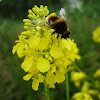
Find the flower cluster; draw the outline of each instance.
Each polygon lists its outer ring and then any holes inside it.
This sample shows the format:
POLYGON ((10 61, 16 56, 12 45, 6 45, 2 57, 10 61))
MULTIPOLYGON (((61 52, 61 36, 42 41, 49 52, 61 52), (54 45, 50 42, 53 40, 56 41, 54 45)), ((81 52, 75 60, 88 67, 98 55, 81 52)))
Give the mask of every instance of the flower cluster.
POLYGON ((72 98, 71 100, 93 100, 91 96, 90 95, 86 93, 78 92, 79 93, 75 93, 72 98))
POLYGON ((100 26, 96 28, 93 32, 93 40, 96 42, 100 42, 100 26))
MULTIPOLYGON (((27 75, 26 75, 22 78, 27 81, 31 79, 32 79, 32 87, 36 92, 38 89, 39 83, 47 82, 45 83, 51 88, 55 88, 55 83, 62 83, 65 79, 65 74, 67 67, 73 60, 74 63, 75 59, 79 59, 80 57, 78 54, 78 50, 77 46, 74 42, 74 41, 68 38, 69 39, 60 38, 62 37, 57 38, 57 33, 56 33, 52 35, 52 33, 56 30, 49 28, 51 27, 47 25, 46 21, 46 17, 49 13, 49 11, 47 8, 47 6, 43 7, 43 5, 40 6, 40 8, 35 5, 32 9, 32 10, 28 9, 29 14, 28 15, 29 19, 23 19, 23 21, 25 24, 24 28, 27 30, 23 32, 19 36, 19 40, 15 41, 17 42, 15 46, 13 48, 12 53, 15 54, 15 52, 16 52, 19 58, 26 57, 21 65, 21 67, 26 73, 27 71, 27 75)), ((52 14, 54 14, 53 12, 52 14)))
POLYGON ((70 79, 72 83, 73 81, 76 87, 81 89, 81 91, 76 93, 73 95, 71 100, 82 100, 80 99, 85 100, 89 100, 87 99, 92 100, 93 100, 92 97, 93 95, 93 97, 96 96, 99 100, 100 98, 100 90, 99 92, 100 84, 99 86, 100 82, 100 69, 97 70, 94 74, 94 80, 95 80, 94 82, 92 78, 91 80, 90 77, 85 74, 85 73, 80 70, 80 73, 79 71, 75 71, 77 67, 75 67, 76 65, 72 66, 69 66, 68 69, 69 73, 70 71, 70 79))

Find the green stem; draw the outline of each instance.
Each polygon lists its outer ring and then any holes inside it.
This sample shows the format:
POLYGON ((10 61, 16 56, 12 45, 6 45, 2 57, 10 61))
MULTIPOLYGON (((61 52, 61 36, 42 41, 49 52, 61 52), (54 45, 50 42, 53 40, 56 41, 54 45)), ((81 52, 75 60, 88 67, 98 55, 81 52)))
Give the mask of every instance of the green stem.
POLYGON ((46 83, 45 81, 44 86, 45 86, 45 90, 46 100, 50 100, 49 97, 49 89, 47 84, 46 83))
POLYGON ((66 73, 66 100, 70 100, 69 91, 69 76, 67 71, 66 73))

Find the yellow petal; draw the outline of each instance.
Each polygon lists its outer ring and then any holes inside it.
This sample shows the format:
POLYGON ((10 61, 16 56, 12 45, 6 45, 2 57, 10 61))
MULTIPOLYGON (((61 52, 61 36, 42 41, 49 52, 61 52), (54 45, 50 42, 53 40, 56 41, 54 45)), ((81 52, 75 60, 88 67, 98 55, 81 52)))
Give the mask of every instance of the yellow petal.
POLYGON ((53 44, 50 50, 50 55, 55 58, 58 59, 64 56, 61 48, 59 46, 58 48, 58 43, 57 42, 53 44))
POLYGON ((46 76, 46 83, 49 84, 55 84, 56 82, 56 78, 54 74, 55 73, 52 73, 48 72, 46 76))
POLYGON ((24 55, 24 51, 25 45, 23 43, 19 43, 18 49, 17 50, 17 54, 19 58, 22 58, 24 55))
POLYGON ((51 62, 52 62, 52 58, 48 53, 47 55, 46 53, 45 58, 51 62))
POLYGON ((41 57, 37 59, 37 67, 39 71, 43 72, 43 73, 48 71, 50 69, 50 65, 49 61, 45 59, 42 57, 41 57))
POLYGON ((71 65, 72 61, 68 58, 63 57, 62 60, 63 58, 63 63, 65 66, 66 69, 66 66, 71 65))
POLYGON ((65 74, 66 70, 67 69, 63 66, 58 65, 60 66, 56 67, 60 70, 58 71, 62 73, 65 74))
POLYGON ((56 72, 56 67, 53 63, 51 66, 51 71, 52 73, 56 72))
POLYGON ((42 51, 48 47, 49 42, 47 38, 42 38, 41 37, 40 42, 37 48, 42 51))
POLYGON ((35 78, 32 82, 32 86, 33 90, 37 91, 38 89, 39 83, 38 79, 35 78))
POLYGON ((31 36, 29 39, 29 47, 33 49, 37 47, 40 41, 40 37, 36 36, 31 36))
POLYGON ((30 68, 32 66, 33 60, 32 62, 33 57, 30 57, 26 56, 24 60, 24 61, 21 66, 22 68, 23 69, 27 72, 30 68))
POLYGON ((71 40, 69 39, 62 39, 60 43, 62 43, 60 44, 69 50, 71 50, 71 40))
POLYGON ((57 83, 62 83, 65 79, 65 78, 64 74, 58 71, 56 73, 56 77, 57 83))
POLYGON ((18 42, 15 46, 13 46, 12 52, 14 55, 17 50, 19 45, 19 44, 18 42))
POLYGON ((36 62, 33 62, 32 65, 28 71, 29 73, 38 74, 38 71, 36 62))
POLYGON ((28 74, 24 76, 23 79, 27 81, 32 77, 32 74, 28 74))
POLYGON ((53 84, 49 84, 50 89, 51 88, 55 88, 55 85, 53 84))
POLYGON ((39 74, 38 75, 38 80, 39 82, 43 82, 45 77, 43 75, 39 74))

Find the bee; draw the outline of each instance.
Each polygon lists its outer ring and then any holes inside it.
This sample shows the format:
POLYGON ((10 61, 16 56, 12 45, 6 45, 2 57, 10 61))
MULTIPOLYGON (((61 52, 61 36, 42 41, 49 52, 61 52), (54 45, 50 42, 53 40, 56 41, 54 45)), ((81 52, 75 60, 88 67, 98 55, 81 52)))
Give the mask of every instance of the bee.
MULTIPOLYGON (((65 38, 65 39, 69 38, 70 32, 67 25, 66 20, 66 13, 64 8, 61 8, 60 12, 59 13, 61 17, 61 19, 59 16, 52 14, 48 15, 46 18, 46 20, 44 20, 40 15, 38 15, 42 18, 40 19, 43 19, 44 22, 45 23, 51 27, 51 28, 55 30, 52 34, 52 36, 55 32, 58 33, 57 38, 58 38, 60 34, 61 38, 65 38)), ((34 12, 33 13, 37 16, 34 12)), ((46 24, 44 24, 44 25, 45 25, 46 24)))
POLYGON ((66 13, 64 8, 61 8, 60 12, 59 13, 61 17, 61 19, 59 16, 51 14, 48 16, 47 15, 46 22, 51 28, 55 30, 52 34, 54 34, 56 31, 58 33, 57 38, 58 38, 60 33, 61 37, 61 38, 65 38, 65 39, 69 38, 70 32, 67 25, 66 20, 66 13))

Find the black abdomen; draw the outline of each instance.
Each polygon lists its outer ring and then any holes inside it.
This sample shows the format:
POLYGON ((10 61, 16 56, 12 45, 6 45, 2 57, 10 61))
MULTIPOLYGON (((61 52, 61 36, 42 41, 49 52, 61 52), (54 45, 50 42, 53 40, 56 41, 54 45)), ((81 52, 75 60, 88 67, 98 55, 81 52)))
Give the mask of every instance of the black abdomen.
POLYGON ((57 33, 62 34, 66 31, 67 31, 67 27, 65 22, 59 22, 55 24, 54 25, 53 27, 57 33))

